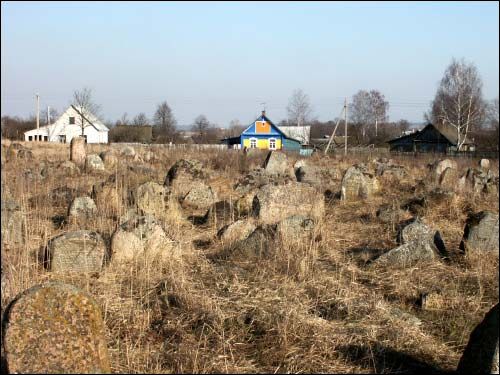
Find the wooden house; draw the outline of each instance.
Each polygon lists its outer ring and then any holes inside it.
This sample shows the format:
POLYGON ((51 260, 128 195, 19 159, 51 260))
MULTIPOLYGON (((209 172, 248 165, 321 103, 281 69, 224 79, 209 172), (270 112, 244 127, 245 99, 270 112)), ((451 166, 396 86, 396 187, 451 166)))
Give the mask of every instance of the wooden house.
MULTIPOLYGON (((403 152, 424 152, 447 153, 457 151, 458 138, 457 136, 456 129, 450 126, 441 126, 437 127, 432 124, 427 124, 422 130, 388 141, 390 147, 390 151, 403 152)), ((475 145, 471 142, 464 143, 459 151, 475 151, 475 145)))
POLYGON ((242 132, 241 136, 223 139, 222 142, 227 144, 231 148, 239 148, 271 150, 281 150, 300 151, 302 142, 297 139, 289 137, 266 116, 265 111, 262 111, 262 115, 260 116, 242 132))

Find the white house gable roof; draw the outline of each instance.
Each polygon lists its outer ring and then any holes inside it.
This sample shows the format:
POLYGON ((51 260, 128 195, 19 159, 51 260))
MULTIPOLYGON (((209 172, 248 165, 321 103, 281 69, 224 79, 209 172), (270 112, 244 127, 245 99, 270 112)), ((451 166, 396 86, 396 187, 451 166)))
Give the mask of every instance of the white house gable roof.
MULTIPOLYGON (((96 117, 92 114, 88 114, 90 115, 84 116, 84 117, 87 121, 99 131, 109 131, 109 129, 96 117)), ((81 116, 80 108, 74 105, 71 105, 71 109, 72 108, 76 111, 79 116, 81 116)))
POLYGON ((299 141, 303 144, 309 144, 310 136, 310 126, 279 126, 278 128, 289 138, 295 139, 299 141))

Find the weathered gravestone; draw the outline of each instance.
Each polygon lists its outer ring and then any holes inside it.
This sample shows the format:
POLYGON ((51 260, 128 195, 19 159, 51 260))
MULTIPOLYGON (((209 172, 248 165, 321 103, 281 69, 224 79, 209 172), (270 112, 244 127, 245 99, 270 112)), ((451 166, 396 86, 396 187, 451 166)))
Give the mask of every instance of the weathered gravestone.
POLYGON ((163 229, 153 216, 148 215, 134 217, 123 224, 116 230, 111 239, 112 262, 115 263, 127 262, 136 259, 141 256, 145 256, 149 259, 165 256, 173 249, 173 241, 168 238, 163 229))
POLYGON ((499 304, 496 304, 486 315, 481 323, 475 327, 470 336, 469 341, 459 362, 457 369, 458 374, 499 374, 499 304))
POLYGON ((217 195, 210 186, 201 181, 196 181, 191 184, 188 192, 182 200, 182 208, 186 209, 190 209, 199 214, 205 214, 207 210, 211 205, 215 203, 217 199, 217 195))
POLYGON ((80 220, 88 220, 94 217, 97 212, 97 208, 95 203, 88 195, 83 197, 76 197, 69 206, 68 213, 69 218, 80 220))
POLYGON ((147 214, 156 214, 158 215, 164 213, 167 206, 168 201, 169 197, 169 188, 161 185, 152 181, 149 181, 137 187, 134 193, 134 197, 135 203, 137 207, 142 213, 147 214))
POLYGON ((45 250, 45 259, 47 268, 54 272, 74 272, 89 273, 100 272, 102 268, 106 247, 104 241, 98 233, 86 230, 79 230, 62 234, 50 240, 45 250))
POLYGON ((1 204, 1 241, 2 245, 7 247, 23 245, 26 239, 26 218, 19 205, 16 201, 2 199, 1 204))
POLYGON ((448 159, 443 159, 445 160, 440 160, 431 165, 431 174, 432 178, 435 182, 439 182, 440 179, 442 174, 447 168, 451 168, 452 169, 457 170, 457 165, 456 161, 448 159))
POLYGON ((264 169, 267 174, 274 175, 293 175, 293 170, 289 164, 287 156, 283 152, 275 151, 269 151, 269 152, 264 163, 264 169))
POLYGON ((101 158, 96 154, 91 154, 86 157, 85 166, 86 170, 89 171, 103 171, 105 170, 105 166, 101 158))
POLYGON ((169 170, 165 178, 164 185, 169 186, 172 192, 178 197, 183 198, 188 194, 192 184, 196 181, 200 181, 207 177, 200 162, 196 160, 190 160, 180 159, 169 170))
POLYGON ((71 285, 58 282, 49 282, 31 288, 17 296, 7 309, 5 315, 3 325, 5 327, 3 343, 5 351, 5 359, 8 373, 111 373, 105 334, 105 325, 102 318, 101 310, 95 300, 87 293, 71 285))
POLYGON ((118 159, 114 151, 110 150, 103 152, 100 155, 101 158, 105 166, 106 167, 111 168, 115 167, 118 162, 118 159))
POLYGON ((499 215, 489 211, 482 211, 478 213, 469 215, 464 229, 464 233, 460 248, 463 250, 467 250, 474 249, 482 251, 489 251, 499 253, 499 215))
POLYGON ((365 171, 361 166, 356 165, 347 169, 343 177, 341 185, 341 199, 347 201, 353 201, 361 199, 369 199, 374 193, 378 191, 379 187, 377 179, 365 171))
POLYGON ((79 166, 83 166, 85 163, 86 157, 85 142, 85 138, 83 137, 73 137, 70 144, 70 161, 74 162, 75 164, 79 166))
POLYGON ((312 186, 297 182, 293 182, 286 185, 278 186, 270 185, 266 185, 260 188, 253 199, 252 209, 252 213, 262 224, 273 224, 294 215, 303 215, 314 219, 320 221, 324 214, 325 207, 323 195, 317 192, 312 186))

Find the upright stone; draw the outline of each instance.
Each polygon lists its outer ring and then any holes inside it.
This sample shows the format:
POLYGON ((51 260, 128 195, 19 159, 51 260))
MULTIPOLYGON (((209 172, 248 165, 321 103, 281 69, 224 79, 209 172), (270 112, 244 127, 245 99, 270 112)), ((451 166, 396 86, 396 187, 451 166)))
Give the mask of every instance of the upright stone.
POLYGON ((458 181, 458 177, 457 170, 453 168, 448 167, 442 172, 440 177, 439 178, 439 185, 444 188, 453 189, 457 187, 458 181))
POLYGON ((68 216, 75 219, 86 220, 90 219, 96 214, 97 210, 96 203, 89 197, 86 196, 82 197, 76 197, 72 202, 68 210, 68 216))
POLYGON ((78 272, 87 273, 100 272, 102 267, 106 248, 104 241, 98 233, 86 230, 79 230, 81 231, 68 232, 51 239, 47 245, 46 254, 48 268, 54 272, 78 272))
POLYGON ((165 212, 165 211, 169 196, 169 191, 168 187, 159 184, 152 181, 149 181, 137 187, 134 193, 134 197, 137 208, 144 214, 161 214, 165 212))
POLYGON ((479 162, 479 167, 481 170, 486 172, 490 170, 490 163, 489 159, 481 159, 479 162))
POLYGON ((165 178, 164 185, 169 186, 172 192, 178 197, 184 198, 188 194, 192 184, 196 181, 202 180, 206 177, 206 173, 203 170, 202 164, 196 160, 191 160, 179 159, 170 169, 165 178))
POLYGON ((82 167, 85 163, 86 157, 85 142, 85 138, 80 136, 78 137, 73 137, 70 144, 70 161, 72 161, 77 165, 82 167))
POLYGON ((447 168, 451 168, 457 170, 457 165, 456 161, 448 159, 444 159, 436 162, 433 166, 433 171, 434 177, 436 181, 439 181, 441 175, 447 168))
POLYGON ((289 165, 287 157, 283 152, 275 151, 270 151, 267 156, 264 164, 264 168, 267 173, 273 175, 293 175, 291 166, 289 165))
POLYGON ((469 341, 459 362, 457 369, 458 374, 499 374, 499 304, 497 303, 486 315, 482 322, 473 330, 470 336, 469 341))
POLYGON ((482 251, 490 251, 499 253, 499 215, 489 211, 482 211, 478 213, 470 215, 467 220, 462 241, 459 247, 463 250, 475 249, 482 251))
POLYGON ((91 154, 86 157, 85 164, 85 166, 87 171, 103 171, 105 170, 105 166, 101 158, 96 154, 91 154))
POLYGON ((253 215, 257 218, 264 224, 274 224, 294 215, 303 215, 314 219, 320 221, 324 214, 324 197, 311 186, 303 183, 293 182, 283 186, 266 185, 259 189, 254 198, 252 208, 253 215))
POLYGON ((26 222, 26 218, 17 202, 10 200, 6 200, 2 199, 1 204, 1 240, 2 246, 8 247, 22 245, 25 243, 26 222))
POLYGON ((346 170, 341 183, 341 200, 352 201, 363 199, 369 199, 378 189, 378 183, 377 179, 366 172, 358 166, 352 166, 346 170))
POLYGON ((85 292, 71 285, 58 282, 49 282, 31 288, 17 296, 7 309, 3 324, 5 328, 5 336, 4 343, 6 364, 8 373, 111 373, 106 341, 105 328, 101 311, 94 298, 85 292))

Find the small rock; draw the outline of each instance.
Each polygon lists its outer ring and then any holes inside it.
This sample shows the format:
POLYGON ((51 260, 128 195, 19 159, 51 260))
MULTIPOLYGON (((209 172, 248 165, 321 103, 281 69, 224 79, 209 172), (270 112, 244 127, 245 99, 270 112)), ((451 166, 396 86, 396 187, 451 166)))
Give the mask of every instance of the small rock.
POLYGON ((97 212, 97 207, 94 201, 89 197, 85 196, 83 197, 79 197, 75 198, 69 207, 68 214, 69 217, 84 220, 92 219, 97 212))

